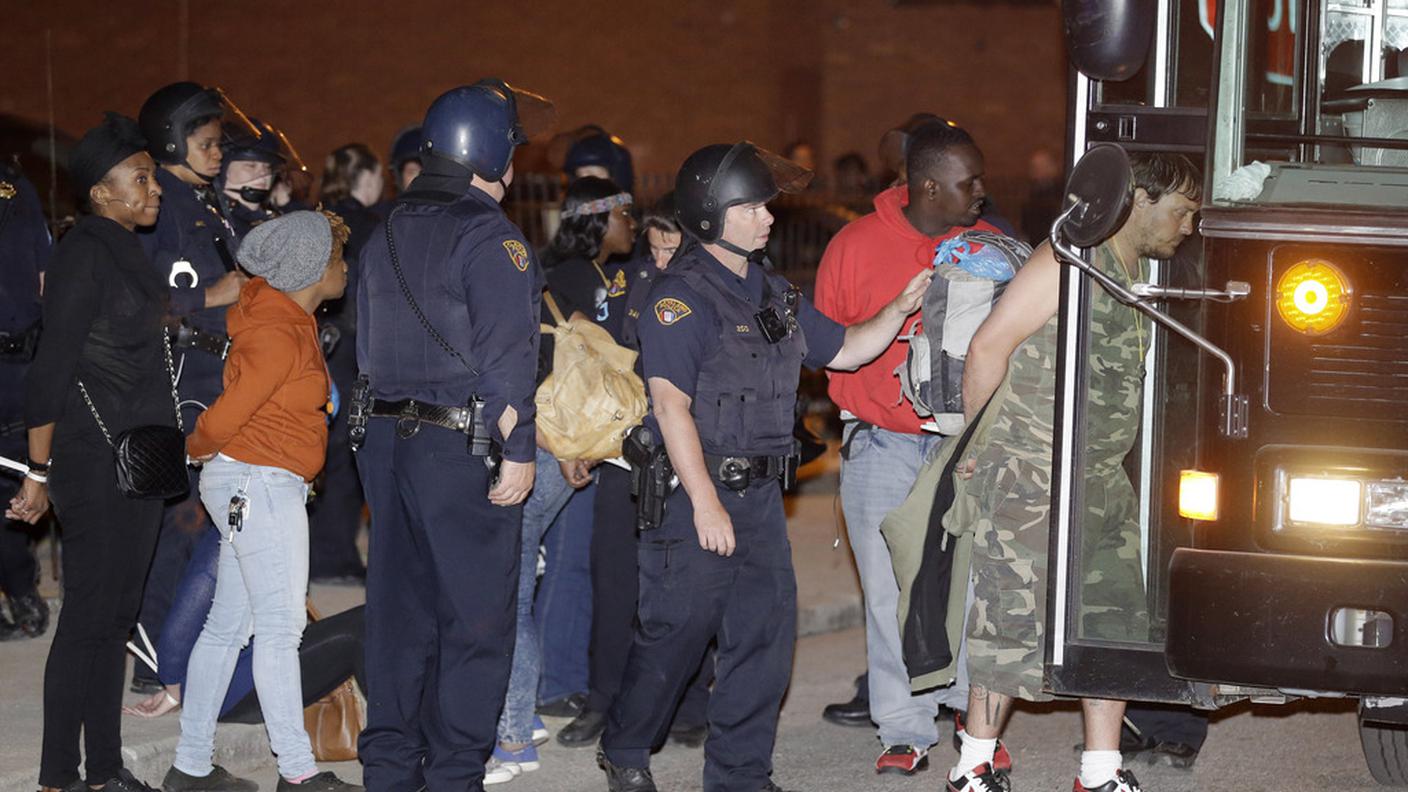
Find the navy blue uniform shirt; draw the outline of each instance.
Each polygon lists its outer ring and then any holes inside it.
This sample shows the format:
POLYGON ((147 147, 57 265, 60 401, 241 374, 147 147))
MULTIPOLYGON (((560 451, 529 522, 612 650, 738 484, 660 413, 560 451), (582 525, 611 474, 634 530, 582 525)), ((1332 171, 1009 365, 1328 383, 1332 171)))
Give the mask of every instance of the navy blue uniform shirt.
POLYGON ((169 288, 171 314, 187 318, 200 329, 224 333, 226 307, 205 308, 205 291, 229 270, 217 246, 216 237, 223 239, 232 258, 236 255, 237 243, 233 228, 223 216, 197 193, 196 187, 185 183, 164 168, 157 168, 157 180, 163 191, 158 221, 152 228, 139 229, 138 235, 148 256, 169 288), (177 274, 177 286, 169 286, 174 267, 185 273, 179 261, 188 261, 195 274, 195 283, 189 274, 177 274))
MULTIPOLYGON (((48 263, 51 241, 37 193, 32 185, 22 174, 6 165, 0 165, 0 223, 0 334, 19 335, 34 326, 41 318, 40 277, 48 263)), ((22 382, 28 366, 21 358, 6 359, 0 356, 0 448, 9 456, 24 453, 26 440, 22 428, 23 394, 22 382)))
POLYGON ((357 357, 359 370, 369 377, 373 397, 393 401, 409 399, 445 406, 464 406, 473 394, 485 399, 489 424, 495 437, 503 443, 504 458, 519 463, 535 460, 534 398, 543 275, 523 236, 489 194, 472 187, 464 196, 450 200, 446 193, 405 193, 395 202, 392 222, 398 259, 409 290, 432 327, 478 373, 477 377, 434 340, 410 307, 398 283, 385 234, 373 234, 361 254, 357 315, 357 357), (517 423, 506 443, 498 432, 497 419, 509 405, 517 411, 517 423))
MULTIPOLYGON (((700 369, 711 348, 716 345, 724 329, 717 312, 679 277, 659 277, 654 279, 646 311, 638 322, 645 378, 659 377, 667 380, 685 394, 693 399, 700 369)), ((834 358, 844 344, 845 328, 819 312, 806 297, 799 300, 796 318, 807 342, 808 352, 803 364, 810 368, 822 368, 834 358)), ((740 278, 701 247, 696 247, 687 254, 703 258, 709 266, 717 267, 728 285, 742 294, 753 304, 762 307, 764 293, 764 272, 760 265, 749 264, 745 278, 740 278)))

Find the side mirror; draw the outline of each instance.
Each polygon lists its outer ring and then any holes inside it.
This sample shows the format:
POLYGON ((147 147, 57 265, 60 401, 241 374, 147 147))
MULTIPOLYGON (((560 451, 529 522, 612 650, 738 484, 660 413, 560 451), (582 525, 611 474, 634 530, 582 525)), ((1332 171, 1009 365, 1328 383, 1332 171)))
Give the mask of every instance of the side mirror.
POLYGON ((1134 194, 1134 180, 1128 156, 1122 148, 1113 144, 1100 144, 1086 152, 1073 169, 1065 189, 1065 201, 1069 211, 1053 230, 1053 235, 1058 233, 1076 247, 1089 248, 1104 242, 1122 226, 1129 214, 1134 194))
POLYGON ((1130 78, 1144 65, 1155 26, 1158 0, 1062 0, 1062 11, 1068 52, 1072 63, 1082 74, 1097 80, 1121 81, 1130 78))

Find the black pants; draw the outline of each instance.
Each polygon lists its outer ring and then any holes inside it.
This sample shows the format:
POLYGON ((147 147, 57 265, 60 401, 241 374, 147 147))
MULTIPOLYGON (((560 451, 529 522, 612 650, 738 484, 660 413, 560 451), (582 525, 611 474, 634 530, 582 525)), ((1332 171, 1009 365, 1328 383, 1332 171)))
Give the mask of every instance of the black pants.
MULTIPOLYGON (((595 496, 590 554, 592 593, 592 619, 589 656, 589 693, 587 709, 605 714, 620 691, 635 629, 639 589, 639 571, 636 523, 636 505, 630 493, 630 473, 613 465, 600 465, 595 496)), ((713 656, 708 655, 684 694, 674 721, 682 728, 705 724, 709 687, 713 680, 713 656)))
MULTIPOLYGON (((309 510, 309 570, 311 579, 363 575, 365 571, 356 541, 361 519, 363 500, 362 490, 347 436, 346 413, 346 407, 339 412, 330 428, 326 462, 320 481, 318 493, 309 510)), ((341 390, 344 399, 350 398, 350 385, 341 390)))
POLYGON ((485 765, 497 741, 497 724, 508 687, 515 636, 522 506, 500 507, 488 503, 489 473, 482 458, 467 454, 464 434, 424 424, 413 437, 399 438, 392 418, 371 418, 357 462, 372 515, 366 607, 367 725, 358 742, 366 786, 379 792, 413 792, 425 786, 432 790, 482 790, 485 765))
MULTIPOLYGON (((168 503, 162 513, 159 534, 155 552, 148 571, 138 617, 153 645, 158 643, 177 588, 193 553, 196 543, 204 532, 216 530, 199 497, 199 470, 190 468, 190 491, 186 499, 168 503)), ((156 682, 156 674, 142 662, 134 665, 134 678, 156 682)), ((189 429, 194 423, 187 423, 189 429)))
POLYGON ((45 670, 43 742, 39 781, 42 786, 62 788, 78 779, 80 730, 83 734, 87 784, 97 785, 113 778, 122 767, 120 723, 125 661, 125 646, 141 601, 143 581, 153 554, 161 518, 162 502, 128 499, 117 491, 111 450, 98 438, 96 443, 71 443, 55 448, 50 483, 51 498, 63 527, 63 579, 64 599, 45 670))
MULTIPOLYGON (((38 571, 36 561, 31 546, 31 538, 39 529, 22 522, 6 520, 0 515, 0 592, 11 598, 23 597, 35 594, 38 571)), ((8 479, 0 480, 0 507, 5 507, 18 491, 20 482, 8 479)))
MULTIPOLYGON (((366 693, 364 656, 365 606, 358 606, 325 618, 310 622, 304 631, 298 654, 301 672, 303 703, 306 707, 330 693, 350 677, 355 678, 359 687, 366 693)), ((220 722, 249 723, 263 723, 263 718, 256 692, 252 689, 221 718, 220 722)))

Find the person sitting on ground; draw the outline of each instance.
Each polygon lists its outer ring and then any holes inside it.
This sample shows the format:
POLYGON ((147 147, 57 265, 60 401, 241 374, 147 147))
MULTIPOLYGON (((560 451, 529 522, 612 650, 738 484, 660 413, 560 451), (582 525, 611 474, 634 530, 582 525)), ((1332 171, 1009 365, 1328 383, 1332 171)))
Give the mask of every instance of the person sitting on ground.
POLYGON ((313 314, 324 301, 342 296, 348 272, 341 253, 349 232, 336 214, 295 212, 258 225, 240 246, 240 265, 253 275, 227 316, 232 338, 221 397, 203 414, 187 443, 187 454, 204 465, 200 485, 202 503, 223 532, 214 604, 190 657, 176 758, 162 785, 165 792, 209 791, 256 792, 258 784, 237 778, 212 763, 216 722, 240 648, 254 635, 253 674, 272 749, 279 764, 278 792, 363 792, 326 771, 319 774, 304 725, 302 688, 297 651, 306 622, 305 597, 308 579, 308 484, 323 466, 332 393, 313 314))

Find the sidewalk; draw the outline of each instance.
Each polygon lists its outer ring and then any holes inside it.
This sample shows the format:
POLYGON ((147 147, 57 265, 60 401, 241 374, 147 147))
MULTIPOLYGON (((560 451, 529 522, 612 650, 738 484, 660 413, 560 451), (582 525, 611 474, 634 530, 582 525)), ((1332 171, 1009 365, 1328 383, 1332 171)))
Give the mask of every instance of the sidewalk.
MULTIPOLYGON (((839 527, 837 460, 835 449, 802 472, 806 476, 797 493, 786 500, 798 587, 799 633, 804 636, 833 632, 860 624, 862 616, 858 578, 848 543, 839 527)), ((34 792, 36 784, 42 722, 42 676, 53 627, 42 639, 0 644, 0 792, 34 792)), ((140 779, 157 785, 171 763, 179 731, 179 719, 173 714, 151 721, 124 715, 123 726, 125 764, 140 779)), ((221 724, 216 734, 217 763, 236 768, 263 763, 270 754, 263 725, 221 724)), ((328 615, 362 603, 364 592, 361 588, 314 586, 310 596, 321 612, 328 615)), ((46 568, 41 589, 47 596, 57 596, 57 587, 48 571, 47 549, 42 558, 46 568)), ((125 703, 134 703, 141 697, 128 693, 125 703)), ((858 666, 845 672, 850 676, 863 670, 858 666)))

